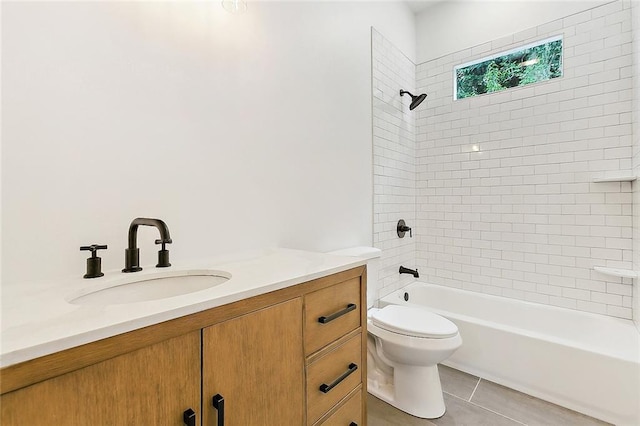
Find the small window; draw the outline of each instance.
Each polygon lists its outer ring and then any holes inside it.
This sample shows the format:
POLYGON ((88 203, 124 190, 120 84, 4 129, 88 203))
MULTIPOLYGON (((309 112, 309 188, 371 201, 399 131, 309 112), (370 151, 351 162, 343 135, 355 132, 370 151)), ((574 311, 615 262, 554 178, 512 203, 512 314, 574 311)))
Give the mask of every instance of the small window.
POLYGON ((562 36, 558 36, 504 52, 454 67, 454 99, 460 99, 548 80, 562 76, 562 36))

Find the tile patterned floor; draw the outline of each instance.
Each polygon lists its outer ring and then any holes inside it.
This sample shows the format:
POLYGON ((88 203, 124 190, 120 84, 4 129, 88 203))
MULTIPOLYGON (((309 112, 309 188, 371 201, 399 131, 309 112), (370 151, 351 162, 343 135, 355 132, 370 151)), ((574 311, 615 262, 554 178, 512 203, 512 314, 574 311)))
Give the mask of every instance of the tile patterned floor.
POLYGON ((430 420, 420 419, 407 414, 368 394, 368 426, 448 426, 452 425, 477 426, 514 426, 518 425, 545 426, 574 426, 609 425, 604 422, 544 401, 460 371, 441 365, 439 369, 447 411, 443 417, 430 420))

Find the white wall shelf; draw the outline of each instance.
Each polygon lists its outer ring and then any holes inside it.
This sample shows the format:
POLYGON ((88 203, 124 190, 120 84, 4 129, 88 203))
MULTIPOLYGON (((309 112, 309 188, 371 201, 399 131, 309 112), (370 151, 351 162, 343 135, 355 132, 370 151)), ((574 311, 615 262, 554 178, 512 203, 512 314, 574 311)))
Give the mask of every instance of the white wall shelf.
POLYGON ((619 174, 606 174, 592 178, 592 182, 596 183, 611 182, 628 182, 635 181, 637 178, 637 176, 630 174, 617 173, 619 174))
POLYGON ((597 266, 594 266, 593 269, 598 272, 608 275, 617 277, 628 278, 638 278, 638 273, 637 271, 619 268, 613 268, 597 266))

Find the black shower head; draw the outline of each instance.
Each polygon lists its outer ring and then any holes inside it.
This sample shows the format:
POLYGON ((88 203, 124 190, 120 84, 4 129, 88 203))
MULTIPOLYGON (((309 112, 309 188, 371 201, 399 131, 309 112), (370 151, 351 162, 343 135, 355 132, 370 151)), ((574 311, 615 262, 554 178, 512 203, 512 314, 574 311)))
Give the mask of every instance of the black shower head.
POLYGON ((405 93, 410 95, 412 99, 412 101, 409 108, 412 110, 416 108, 427 96, 427 94, 422 94, 415 96, 410 93, 410 92, 402 90, 400 90, 400 96, 403 96, 405 93))

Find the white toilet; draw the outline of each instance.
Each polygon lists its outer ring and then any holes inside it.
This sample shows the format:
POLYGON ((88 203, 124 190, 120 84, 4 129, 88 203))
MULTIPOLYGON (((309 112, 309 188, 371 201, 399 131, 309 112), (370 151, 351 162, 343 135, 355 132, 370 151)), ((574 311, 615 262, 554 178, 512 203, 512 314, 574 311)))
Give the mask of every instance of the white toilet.
POLYGON ((367 258, 368 351, 367 380, 368 392, 399 409, 417 417, 430 419, 441 417, 446 412, 437 364, 446 359, 461 346, 462 340, 454 323, 443 317, 422 308, 397 305, 391 305, 378 309, 373 307, 378 297, 378 278, 380 250, 369 247, 357 247, 331 252, 336 255, 355 256, 367 258))

